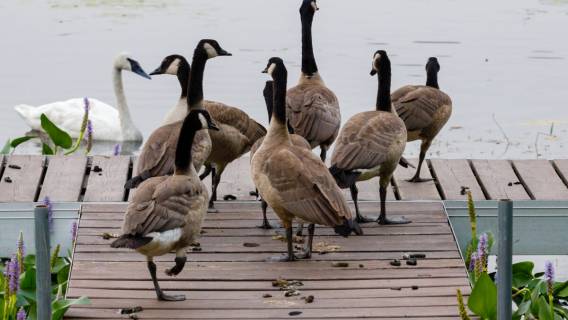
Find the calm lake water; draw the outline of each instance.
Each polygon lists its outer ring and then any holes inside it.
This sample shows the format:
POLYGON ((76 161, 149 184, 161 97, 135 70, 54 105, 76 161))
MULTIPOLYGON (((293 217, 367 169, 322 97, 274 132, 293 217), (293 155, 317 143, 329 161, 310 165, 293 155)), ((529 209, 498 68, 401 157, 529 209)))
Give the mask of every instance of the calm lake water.
MULTIPOLYGON (((506 0, 499 1, 407 0, 390 1, 358 0, 320 0, 313 30, 317 62, 326 83, 339 97, 344 122, 355 113, 373 108, 376 91, 376 79, 369 76, 370 60, 374 50, 384 49, 389 52, 393 66, 393 89, 406 84, 421 84, 425 82, 424 64, 429 56, 438 56, 442 68, 439 77, 440 87, 453 98, 454 108, 452 117, 431 149, 432 156, 451 158, 537 158, 536 147, 543 158, 565 157, 568 134, 568 46, 564 29, 568 31, 568 1, 506 0)), ((190 56, 197 41, 202 38, 214 38, 234 56, 213 59, 206 65, 205 97, 240 107, 262 123, 268 122, 261 92, 266 76, 260 73, 270 56, 280 56, 286 61, 289 71, 289 85, 295 84, 300 68, 300 27, 298 9, 300 1, 264 0, 195 0, 191 1, 173 0, 52 0, 46 1, 6 0, 0 2, 0 30, 2 42, 0 53, 0 144, 27 131, 26 125, 13 110, 13 106, 22 103, 36 105, 83 96, 93 97, 114 105, 111 77, 111 61, 118 52, 129 51, 149 73, 158 66, 164 56, 174 53, 190 56)), ((175 104, 179 91, 176 78, 169 76, 156 76, 150 81, 126 72, 124 78, 129 105, 136 123, 146 137, 157 127, 166 111, 175 104)), ((96 153, 111 153, 113 143, 97 145, 96 153)), ((407 149, 407 156, 417 156, 418 144, 413 142, 407 149)), ((19 152, 39 152, 32 143, 19 152)))

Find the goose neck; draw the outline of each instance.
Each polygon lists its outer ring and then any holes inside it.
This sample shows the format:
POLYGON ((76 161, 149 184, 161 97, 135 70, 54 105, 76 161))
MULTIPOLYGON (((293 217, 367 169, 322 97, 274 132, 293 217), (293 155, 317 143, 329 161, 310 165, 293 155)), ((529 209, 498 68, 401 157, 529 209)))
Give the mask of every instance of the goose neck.
POLYGON ((301 69, 302 73, 308 76, 312 76, 313 74, 318 72, 317 64, 316 64, 313 47, 312 38, 312 29, 313 15, 304 14, 301 15, 302 35, 302 64, 301 69))
POLYGON ((437 76, 437 71, 433 70, 428 70, 427 73, 427 77, 426 86, 432 87, 438 89, 439 89, 438 81, 437 76))
POLYGON ((274 77, 273 88, 273 92, 272 105, 273 105, 271 118, 269 130, 267 137, 274 139, 279 138, 289 139, 287 124, 286 109, 286 90, 287 76, 285 72, 282 72, 282 74, 279 74, 274 77))
POLYGON ((390 112, 391 110, 390 85, 391 87, 391 76, 390 67, 387 68, 383 66, 381 70, 378 74, 378 85, 376 105, 376 109, 379 111, 385 111, 390 112))
POLYGON ((192 146, 194 138, 196 134, 196 129, 192 126, 189 114, 185 119, 180 129, 179 136, 176 148, 175 159, 175 175, 188 175, 193 167, 192 162, 192 146))
POLYGON ((190 110, 202 108, 203 94, 203 77, 205 66, 207 59, 207 54, 201 50, 197 49, 195 52, 193 57, 191 70, 189 74, 189 80, 187 100, 188 102, 188 106, 190 110))

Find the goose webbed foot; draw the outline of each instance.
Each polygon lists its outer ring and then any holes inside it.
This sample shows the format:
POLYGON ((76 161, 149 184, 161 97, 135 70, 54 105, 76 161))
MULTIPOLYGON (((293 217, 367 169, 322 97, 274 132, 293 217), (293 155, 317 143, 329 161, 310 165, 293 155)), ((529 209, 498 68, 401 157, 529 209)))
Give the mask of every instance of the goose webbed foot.
POLYGON ((290 222, 284 225, 288 225, 286 228, 287 252, 287 254, 283 255, 269 257, 266 261, 273 262, 291 262, 299 259, 298 258, 298 257, 294 255, 293 237, 293 229, 290 222))
POLYGON ((376 219, 372 219, 363 215, 359 214, 358 214, 355 219, 357 223, 368 223, 377 221, 376 219))
POLYGON ((175 266, 169 269, 166 269, 165 273, 169 276, 174 276, 179 274, 183 269, 187 260, 187 258, 185 257, 176 257, 175 260, 175 266))
POLYGON ((258 228, 268 230, 273 228, 270 224, 267 218, 267 209, 268 205, 264 199, 262 199, 261 202, 261 207, 263 215, 263 221, 262 225, 258 226, 258 228))
POLYGON ((165 292, 160 291, 158 294, 158 300, 163 301, 182 301, 186 300, 186 299, 185 295, 170 295, 163 293, 165 292))
POLYGON ((264 219, 262 224, 258 226, 257 227, 261 229, 269 230, 274 228, 269 222, 268 220, 264 219))
POLYGON ((412 222, 403 217, 399 219, 390 219, 385 216, 387 215, 382 215, 376 220, 378 224, 383 225, 395 225, 408 224, 412 222))
POLYGON ((417 183, 424 182, 432 181, 434 179, 430 178, 421 178, 418 176, 414 176, 413 178, 406 180, 409 182, 417 183))
POLYGON ((216 209, 214 205, 214 201, 210 199, 209 204, 207 211, 209 213, 217 213, 219 212, 218 209, 216 209))

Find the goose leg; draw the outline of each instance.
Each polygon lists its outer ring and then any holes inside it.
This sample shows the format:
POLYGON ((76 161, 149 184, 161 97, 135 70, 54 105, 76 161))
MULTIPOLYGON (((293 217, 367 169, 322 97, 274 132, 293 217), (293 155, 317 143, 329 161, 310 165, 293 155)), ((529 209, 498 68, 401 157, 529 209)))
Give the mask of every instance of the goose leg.
POLYGON ((264 199, 261 199, 261 207, 263 215, 263 221, 262 225, 258 226, 259 228, 264 229, 271 229, 273 228, 270 224, 267 218, 267 213, 266 213, 268 205, 264 199))
POLYGON ((303 231, 304 223, 300 221, 299 223, 298 221, 298 225, 295 235, 298 237, 302 237, 303 235, 303 231))
POLYGON ((294 255, 293 238, 293 230, 292 225, 291 223, 287 223, 286 229, 287 249, 287 255, 285 256, 277 256, 271 257, 268 259, 269 261, 284 262, 289 262, 294 261, 296 260, 296 256, 294 255))
POLYGON ((320 159, 325 163, 327 151, 327 146, 320 145, 320 159))
POLYGON ((421 144, 421 148, 417 170, 415 174, 412 178, 407 181, 411 182, 415 182, 416 183, 430 181, 434 179, 428 178, 420 178, 420 174, 422 165, 425 158, 426 153, 429 148, 431 144, 431 140, 423 140, 421 144))
POLYGON ((218 211, 214 206, 214 202, 217 201, 217 188, 220 182, 222 171, 220 169, 218 173, 217 170, 214 166, 212 169, 212 194, 210 199, 208 208, 208 212, 213 213, 218 211))
POLYGON ((203 173, 199 176, 199 179, 202 180, 206 178, 211 172, 212 170, 212 166, 209 164, 205 164, 205 168, 203 173))
POLYGON ((157 279, 156 272, 156 264, 149 258, 147 265, 149 271, 154 285, 155 290, 158 300, 165 301, 181 301, 185 300, 185 296, 183 295, 168 295, 163 292, 160 287, 157 279))
POLYGON ((307 259, 311 258, 312 252, 313 239, 315 231, 315 224, 312 223, 308 225, 308 232, 309 236, 303 253, 302 254, 297 256, 298 259, 307 259))
POLYGON ((185 248, 180 250, 176 251, 175 266, 169 269, 166 269, 165 273, 169 276, 174 276, 179 274, 183 269, 187 260, 187 258, 185 254, 185 248))
POLYGON ((352 199, 353 199, 356 212, 356 221, 359 223, 366 223, 375 221, 371 219, 360 214, 359 208, 358 205, 358 187, 357 189, 355 182, 350 188, 352 199))
POLYGON ((386 197, 388 181, 390 181, 390 177, 387 179, 381 177, 380 182, 380 186, 379 190, 380 196, 380 215, 377 220, 378 224, 384 225, 407 224, 411 222, 411 221, 405 219, 404 217, 398 220, 388 219, 386 215, 386 197), (383 182, 386 180, 386 183, 383 182))

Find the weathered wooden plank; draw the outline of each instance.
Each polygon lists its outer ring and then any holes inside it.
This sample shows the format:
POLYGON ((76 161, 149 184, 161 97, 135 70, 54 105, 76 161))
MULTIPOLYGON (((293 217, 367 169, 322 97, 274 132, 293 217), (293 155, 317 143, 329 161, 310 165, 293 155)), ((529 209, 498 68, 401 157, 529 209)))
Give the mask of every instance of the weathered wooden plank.
POLYGON ((114 202, 123 201, 125 192, 124 185, 127 179, 130 165, 130 156, 94 156, 92 159, 91 169, 83 201, 90 202, 114 202))
MULTIPOLYGON (((404 253, 403 251, 365 252, 340 252, 330 252, 326 254, 314 254, 311 259, 313 261, 361 261, 373 259, 380 260, 385 260, 400 259, 404 253)), ((252 252, 244 252, 238 253, 230 252, 226 253, 188 252, 191 256, 190 259, 194 262, 221 262, 225 261, 240 262, 266 262, 266 256, 264 255, 252 252)), ((133 251, 131 252, 75 252, 74 261, 97 261, 120 262, 141 262, 146 261, 145 257, 133 251)), ((427 259, 453 259, 460 258, 459 251, 419 251, 427 255, 427 259)), ((168 262, 174 261, 175 256, 173 253, 158 257, 154 260, 168 262)))
POLYGON ((514 160, 513 163, 515 169, 521 181, 525 186, 527 191, 531 197, 536 200, 564 200, 568 199, 568 189, 554 169, 549 160, 514 160))
POLYGON ((81 193, 82 184, 85 176, 87 161, 87 156, 67 156, 60 155, 56 156, 49 156, 47 159, 47 169, 39 197, 40 200, 49 197, 52 201, 71 202, 78 201, 81 193))
POLYGON ((463 191, 464 187, 468 188, 472 193, 473 200, 485 200, 485 197, 467 160, 461 159, 450 160, 444 159, 431 159, 429 161, 432 169, 443 194, 444 200, 462 200, 466 199, 466 195, 463 191))
MULTIPOLYGON (((434 180, 418 183, 409 182, 408 179, 413 177, 417 169, 413 168, 405 168, 401 166, 398 166, 394 174, 394 182, 398 191, 401 200, 442 200, 436 186, 434 180)), ((420 176, 421 178, 430 179, 432 178, 427 162, 424 162, 422 166, 420 176)), ((418 159, 406 159, 416 167, 418 164, 418 159)))
MULTIPOLYGON (((322 281, 318 280, 302 280, 303 285, 301 290, 328 290, 375 289, 410 288, 415 285, 421 288, 430 287, 465 286, 469 286, 469 280, 465 277, 442 277, 437 279, 425 278, 383 278, 371 279, 322 281)), ((272 287, 272 281, 261 281, 257 280, 249 281, 211 281, 207 280, 199 281, 181 281, 174 279, 160 276, 160 286, 166 290, 190 290, 201 291, 205 290, 228 291, 279 291, 279 288, 272 287)), ((91 280, 73 279, 71 283, 72 288, 116 289, 123 290, 154 290, 153 285, 146 270, 147 279, 133 281, 122 279, 110 282, 109 281, 91 280)))
MULTIPOLYGON (((347 317, 348 318, 366 318, 371 316, 392 317, 427 317, 456 316, 458 313, 456 306, 431 306, 409 307, 392 307, 385 306, 373 308, 356 307, 356 299, 351 305, 353 307, 345 306, 332 308, 314 309, 302 309, 302 319, 347 317)), ((142 313, 145 317, 149 317, 173 319, 208 319, 215 318, 238 319, 289 319, 289 309, 268 309, 261 312, 254 310, 233 309, 219 310, 193 310, 190 312, 183 310, 167 309, 167 305, 164 305, 164 309, 154 310, 146 310, 142 313)), ((95 309, 73 308, 67 314, 68 317, 86 318, 110 318, 115 319, 117 316, 117 308, 101 309, 95 309)))
POLYGON ((18 155, 12 155, 7 157, 7 161, 2 178, 0 182, 0 202, 19 202, 34 201, 37 194, 38 187, 44 170, 44 156, 18 155))
POLYGON ((473 169, 476 175, 479 179, 484 190, 489 200, 509 199, 514 200, 530 200, 530 198, 523 186, 516 175, 509 160, 471 160, 473 169))
MULTIPOLYGON (((420 287, 415 290, 409 287, 401 288, 401 290, 383 289, 354 289, 332 290, 302 290, 302 295, 313 295, 319 299, 328 299, 348 297, 352 299, 359 298, 420 297, 443 297, 447 296, 455 298, 457 287, 461 290, 464 295, 468 295, 472 289, 468 286, 457 286, 452 285, 441 287, 420 287)), ((108 299, 120 299, 126 297, 133 299, 155 299, 155 290, 104 289, 81 288, 73 288, 68 293, 68 297, 74 298, 82 296, 87 296, 91 299, 103 298, 108 299)), ((269 292, 275 297, 280 297, 285 293, 281 292, 274 293, 277 289, 272 290, 242 291, 208 291, 204 290, 194 291, 177 291, 177 293, 184 294, 192 300, 205 300, 205 299, 217 301, 227 299, 239 301, 261 298, 263 294, 269 292)))
POLYGON ((568 159, 558 159, 552 161, 554 167, 565 185, 568 185, 568 159))

